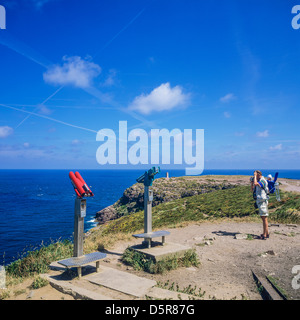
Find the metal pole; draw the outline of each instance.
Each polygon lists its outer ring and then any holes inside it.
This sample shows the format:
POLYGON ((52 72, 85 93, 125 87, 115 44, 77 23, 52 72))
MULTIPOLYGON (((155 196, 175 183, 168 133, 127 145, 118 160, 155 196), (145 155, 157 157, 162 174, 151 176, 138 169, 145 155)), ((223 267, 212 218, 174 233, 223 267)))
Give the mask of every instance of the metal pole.
POLYGON ((83 247, 84 227, 84 218, 86 215, 86 199, 76 198, 75 201, 74 225, 74 247, 73 256, 75 257, 79 257, 83 256, 83 247))
POLYGON ((152 209, 153 191, 147 186, 145 186, 144 191, 144 232, 150 234, 148 233, 152 233, 152 209))
POLYGON ((280 184, 276 182, 275 185, 275 192, 277 201, 281 201, 280 196, 279 185, 280 184))
MULTIPOLYGON (((144 233, 149 234, 153 233, 152 232, 152 208, 153 194, 153 190, 148 186, 144 186, 144 233)), ((149 238, 144 238, 144 243, 148 246, 146 247, 151 247, 151 239, 149 238)))

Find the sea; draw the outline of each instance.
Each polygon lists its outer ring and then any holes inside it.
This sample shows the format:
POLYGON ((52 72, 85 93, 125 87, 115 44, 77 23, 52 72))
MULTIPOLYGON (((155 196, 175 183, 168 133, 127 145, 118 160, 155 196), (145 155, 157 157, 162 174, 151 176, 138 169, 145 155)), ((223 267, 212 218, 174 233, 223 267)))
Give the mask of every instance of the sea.
MULTIPOLYGON (((74 227, 74 204, 76 196, 69 177, 69 170, 0 170, 0 265, 8 265, 15 260, 22 258, 26 253, 56 241, 67 239, 71 241, 74 227)), ((144 170, 78 170, 94 193, 94 197, 87 198, 87 211, 85 219, 85 232, 96 226, 94 219, 96 212, 116 202, 122 195, 124 190, 134 184, 139 176, 143 174, 144 170)), ((253 169, 247 170, 204 170, 203 175, 253 175, 253 169)), ((280 178, 300 179, 300 170, 278 170, 280 178)), ((167 171, 170 177, 177 177, 186 175, 184 170, 162 170, 158 177, 165 177, 167 171)), ((263 170, 263 175, 275 174, 275 170, 263 170)))

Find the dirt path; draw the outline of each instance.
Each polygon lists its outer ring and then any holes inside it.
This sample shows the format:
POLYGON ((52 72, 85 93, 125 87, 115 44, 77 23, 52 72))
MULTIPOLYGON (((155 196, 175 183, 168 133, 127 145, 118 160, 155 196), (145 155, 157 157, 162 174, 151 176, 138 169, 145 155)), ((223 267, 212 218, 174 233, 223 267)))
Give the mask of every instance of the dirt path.
MULTIPOLYGON (((270 224, 270 239, 264 241, 256 238, 262 233, 262 223, 240 222, 230 220, 217 222, 194 223, 182 228, 165 229, 171 232, 165 241, 187 245, 195 249, 201 263, 198 268, 181 268, 162 275, 153 275, 135 270, 122 264, 119 260, 125 249, 130 246, 141 242, 133 238, 130 242, 119 242, 107 253, 107 257, 102 263, 108 266, 149 278, 160 282, 178 285, 182 289, 189 286, 201 288, 201 292, 205 292, 204 299, 243 299, 262 300, 254 281, 251 270, 255 269, 265 275, 271 275, 280 287, 285 290, 290 299, 300 300, 300 289, 293 289, 292 281, 296 274, 291 274, 294 266, 300 266, 300 225, 270 224), (242 235, 248 235, 248 239, 235 239, 242 235)), ((14 300, 20 299, 47 300, 73 299, 70 295, 58 292, 49 285, 45 287, 35 290, 30 289, 31 279, 10 288, 11 295, 9 299, 14 300)), ((281 189, 288 191, 300 192, 300 180, 280 179, 281 189)), ((235 177, 235 183, 238 178, 243 182, 244 177, 235 177)))
POLYGON ((299 180, 283 179, 279 179, 279 181, 281 184, 281 189, 285 190, 286 191, 296 192, 300 193, 300 182, 299 180))
POLYGON ((266 275, 270 275, 275 278, 279 286, 287 292, 291 299, 300 300, 300 290, 293 290, 291 283, 293 278, 292 269, 294 265, 300 265, 300 226, 270 225, 270 239, 262 240, 256 239, 261 233, 262 227, 261 223, 252 223, 222 222, 220 223, 208 223, 196 224, 177 229, 166 229, 172 233, 166 241, 184 244, 196 249, 201 265, 197 268, 183 268, 169 272, 164 275, 152 275, 135 271, 125 266, 120 266, 118 253, 123 252, 127 246, 138 242, 121 243, 112 250, 115 254, 108 254, 108 260, 111 266, 116 265, 123 270, 147 277, 163 283, 169 281, 170 285, 174 282, 182 289, 189 286, 201 288, 201 292, 205 291, 204 299, 210 299, 214 297, 218 299, 262 299, 253 280, 251 269, 255 269, 266 275), (243 239, 235 239, 243 234, 249 235, 251 240, 243 239))
MULTIPOLYGON (((201 288, 201 292, 205 292, 203 299, 244 299, 258 300, 262 299, 254 282, 251 270, 255 269, 265 275, 270 275, 275 278, 279 286, 286 291, 290 299, 300 300, 300 289, 296 290, 292 288, 292 280, 294 276, 291 269, 296 265, 300 265, 300 225, 270 225, 270 239, 264 241, 257 239, 262 229, 261 223, 245 222, 223 221, 214 223, 208 222, 189 225, 183 228, 165 229, 172 233, 167 237, 167 241, 187 245, 195 249, 201 263, 200 267, 181 268, 162 275, 153 275, 139 271, 136 271, 120 262, 121 255, 128 246, 139 243, 137 239, 127 242, 119 242, 108 253, 102 264, 164 283, 169 282, 169 287, 173 283, 183 289, 189 286, 201 288), (243 235, 249 235, 247 239, 235 239, 243 235)), ((28 280, 10 289, 11 295, 10 299, 15 300, 19 299, 48 300, 73 299, 72 297, 55 290, 50 285, 36 290, 28 288, 32 281, 28 280), (12 294, 19 291, 18 295, 12 294)))

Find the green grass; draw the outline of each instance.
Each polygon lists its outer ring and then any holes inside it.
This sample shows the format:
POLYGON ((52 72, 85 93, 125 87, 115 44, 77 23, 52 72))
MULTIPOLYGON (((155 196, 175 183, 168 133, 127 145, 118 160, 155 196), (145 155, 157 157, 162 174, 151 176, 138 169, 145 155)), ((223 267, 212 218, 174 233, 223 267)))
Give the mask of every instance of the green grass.
POLYGON ((284 196, 282 200, 279 204, 281 205, 272 213, 271 217, 277 222, 282 223, 294 223, 299 224, 300 222, 300 196, 299 194, 289 193, 284 193, 284 196))
POLYGON ((64 241, 59 241, 51 244, 47 246, 43 246, 43 244, 39 250, 30 251, 25 254, 25 256, 17 260, 16 260, 6 267, 6 271, 8 275, 15 277, 26 277, 38 274, 47 272, 51 262, 66 258, 72 256, 73 252, 73 246, 71 242, 67 240, 64 241))
MULTIPOLYGON (((249 186, 237 186, 231 189, 217 190, 212 192, 179 199, 173 201, 160 204, 153 208, 153 229, 175 226, 185 222, 211 220, 226 218, 258 217, 258 216, 249 186)), ((19 259, 6 266, 6 270, 7 274, 13 277, 25 277, 47 272, 50 263, 73 255, 73 244, 69 241, 59 241, 48 246, 41 246, 40 250, 29 251, 19 259)), ((136 232, 143 229, 144 223, 144 211, 139 211, 110 222, 103 226, 98 230, 92 233, 91 237, 93 244, 86 251, 90 252, 104 246, 105 241, 111 245, 111 242, 127 238, 136 232)), ((282 202, 277 202, 274 195, 272 195, 269 202, 270 216, 270 221, 282 223, 300 223, 300 195, 295 193, 281 192, 282 202)), ((88 237, 84 243, 87 248, 87 242, 90 241, 88 237)), ((168 263, 172 266, 172 261, 168 263)))
MULTIPOLYGON (((231 189, 219 190, 212 192, 175 200, 167 203, 163 203, 153 208, 153 229, 158 228, 171 226, 183 222, 208 220, 222 218, 238 218, 256 216, 258 217, 257 209, 255 209, 250 187, 246 186, 238 186, 231 189)), ((281 192, 282 202, 277 202, 275 195, 271 195, 269 202, 270 216, 270 220, 285 223, 300 223, 300 195, 291 193, 281 192)), ((131 233, 143 229, 144 220, 144 215, 143 211, 139 211, 128 216, 109 222, 104 228, 102 235, 120 232, 131 233)))
POLYGON ((169 280, 168 279, 165 283, 158 281, 158 282, 156 286, 160 288, 169 290, 174 291, 179 293, 183 293, 194 296, 195 297, 203 298, 205 294, 205 291, 201 291, 203 290, 201 288, 197 288, 197 286, 192 287, 194 286, 188 285, 187 287, 181 288, 180 288, 178 284, 174 282, 173 281, 171 285, 169 280))
POLYGON ((42 287, 47 286, 49 284, 48 280, 45 279, 40 277, 41 276, 36 276, 31 286, 32 289, 38 289, 42 287))
POLYGON ((280 287, 278 283, 278 279, 275 278, 269 275, 268 274, 267 278, 276 289, 282 297, 284 297, 285 300, 288 300, 288 295, 285 290, 281 287, 280 287))

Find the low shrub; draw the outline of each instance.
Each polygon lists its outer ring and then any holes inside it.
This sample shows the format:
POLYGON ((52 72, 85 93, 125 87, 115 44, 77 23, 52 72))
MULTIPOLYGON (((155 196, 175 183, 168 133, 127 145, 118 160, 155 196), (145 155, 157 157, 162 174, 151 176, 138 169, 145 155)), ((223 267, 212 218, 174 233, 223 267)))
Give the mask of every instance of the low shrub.
POLYGON ((124 253, 121 259, 122 262, 131 266, 136 270, 142 270, 154 274, 162 274, 168 271, 176 269, 180 267, 187 267, 194 266, 198 267, 200 263, 197 256, 195 250, 187 250, 182 258, 176 255, 162 259, 163 260, 156 261, 152 258, 149 258, 144 254, 132 249, 133 248, 127 248, 124 253))
POLYGON ((47 272, 51 262, 55 261, 69 257, 73 255, 73 246, 71 242, 67 240, 52 243, 47 246, 41 245, 40 249, 32 251, 28 251, 21 259, 16 260, 6 267, 6 273, 14 277, 27 277, 33 275, 47 272))

